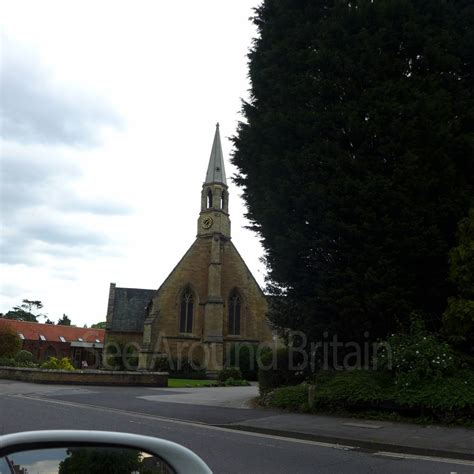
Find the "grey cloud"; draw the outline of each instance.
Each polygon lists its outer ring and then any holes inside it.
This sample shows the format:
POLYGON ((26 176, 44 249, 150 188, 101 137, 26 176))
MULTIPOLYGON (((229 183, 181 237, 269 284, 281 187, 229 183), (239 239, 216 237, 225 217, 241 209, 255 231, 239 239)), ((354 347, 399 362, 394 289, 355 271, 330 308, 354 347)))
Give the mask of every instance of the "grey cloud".
POLYGON ((60 156, 51 149, 25 147, 10 146, 4 143, 0 171, 0 194, 2 214, 16 213, 27 206, 38 206, 49 202, 51 205, 54 200, 58 185, 74 178, 80 177, 81 173, 79 167, 72 161, 60 156))
POLYGON ((88 92, 62 86, 54 82, 49 72, 31 52, 17 44, 13 44, 7 38, 3 38, 1 79, 0 116, 2 159, 0 167, 0 208, 2 222, 0 236, 0 260, 8 264, 21 264, 32 265, 41 264, 43 256, 91 258, 109 252, 108 238, 90 224, 90 219, 82 219, 84 213, 106 217, 131 213, 129 207, 100 196, 82 196, 75 191, 75 184, 83 178, 80 164, 81 150, 97 143, 100 129, 105 126, 121 127, 121 119, 104 101, 88 92))
POLYGON ((80 146, 92 146, 98 143, 97 131, 101 126, 122 127, 122 120, 118 114, 102 100, 89 92, 71 88, 67 89, 53 82, 50 74, 39 62, 33 54, 25 48, 13 43, 5 37, 2 55, 2 68, 0 89, 1 99, 0 122, 4 139, 25 143, 66 144, 80 146))
POLYGON ((63 258, 71 257, 92 258, 96 255, 103 254, 108 248, 107 238, 86 222, 81 221, 81 212, 107 217, 129 213, 130 209, 118 203, 98 197, 94 199, 77 195, 72 190, 75 181, 81 178, 82 174, 79 166, 75 161, 67 157, 67 151, 54 148, 34 145, 22 146, 15 144, 3 143, 4 152, 1 165, 0 202, 2 225, 0 249, 0 261, 9 264, 18 264, 35 265, 41 262, 41 255, 48 255, 63 258))
POLYGON ((84 246, 99 246, 104 245, 107 241, 105 237, 91 230, 83 229, 78 226, 74 226, 54 223, 38 222, 40 223, 29 223, 23 226, 23 231, 28 235, 30 240, 38 240, 53 245, 57 244, 69 247, 84 246))
POLYGON ((84 198, 72 195, 62 201, 61 209, 71 212, 80 212, 107 216, 124 215, 131 214, 133 210, 125 204, 102 199, 93 200, 89 198, 84 198))
POLYGON ((2 233, 0 241, 0 254, 2 263, 34 265, 41 263, 41 255, 48 255, 58 257, 88 257, 106 253, 107 237, 94 229, 83 227, 79 225, 68 225, 50 220, 44 215, 38 215, 36 221, 31 222, 26 221, 8 229, 2 233))
POLYGON ((28 147, 29 154, 15 150, 9 150, 4 154, 0 167, 0 199, 3 213, 13 212, 17 213, 19 209, 28 206, 37 206, 45 205, 68 212, 81 212, 100 215, 123 215, 132 213, 132 209, 125 204, 101 197, 92 198, 78 195, 70 189, 69 183, 81 177, 82 173, 76 163, 62 156, 57 156, 52 149, 45 150, 28 147))
POLYGON ((10 228, 8 235, 6 231, 2 232, 0 240, 0 257, 2 263, 10 264, 33 263, 33 255, 28 252, 28 238, 19 232, 12 231, 10 228))

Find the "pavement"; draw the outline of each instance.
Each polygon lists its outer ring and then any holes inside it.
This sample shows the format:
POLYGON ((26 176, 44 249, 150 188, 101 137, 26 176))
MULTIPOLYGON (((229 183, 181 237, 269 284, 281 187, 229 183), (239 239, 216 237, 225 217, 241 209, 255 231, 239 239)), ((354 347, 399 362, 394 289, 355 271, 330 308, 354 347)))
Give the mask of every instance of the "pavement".
MULTIPOLYGON (((332 416, 298 414, 282 412, 274 414, 274 410, 259 410, 264 416, 241 421, 218 424, 223 427, 287 437, 325 442, 380 451, 385 451, 451 458, 474 460, 474 429, 432 425, 423 425, 383 421, 378 421, 332 416)), ((167 398, 161 394, 140 397, 144 400, 231 408, 252 409, 252 399, 258 396, 258 387, 254 385, 250 387, 229 387, 182 389, 167 389, 174 395, 167 398)))
POLYGON ((456 427, 427 426, 393 422, 367 420, 329 416, 284 413, 267 417, 230 424, 236 429, 316 441, 338 444, 344 446, 357 447, 372 450, 469 460, 474 460, 474 430, 456 427))
POLYGON ((258 386, 244 387, 184 388, 92 387, 34 385, 17 382, 0 381, 1 392, 15 394, 31 399, 45 399, 59 401, 79 407, 102 407, 132 414, 143 414, 239 431, 257 433, 279 437, 312 441, 373 452, 403 453, 407 454, 474 461, 474 430, 466 428, 428 425, 428 426, 394 422, 366 420, 331 416, 297 414, 262 408, 253 408, 251 400, 258 395, 258 386))

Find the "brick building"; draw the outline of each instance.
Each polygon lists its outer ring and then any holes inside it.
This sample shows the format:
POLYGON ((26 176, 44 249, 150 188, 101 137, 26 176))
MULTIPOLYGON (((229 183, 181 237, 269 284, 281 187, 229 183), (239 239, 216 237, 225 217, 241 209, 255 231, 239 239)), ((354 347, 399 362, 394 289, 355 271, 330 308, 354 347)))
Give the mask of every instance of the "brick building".
POLYGON ((140 369, 151 368, 157 354, 161 353, 173 356, 184 355, 190 359, 203 361, 208 373, 213 374, 223 366, 225 352, 229 345, 237 341, 255 344, 272 341, 272 334, 266 318, 267 304, 264 294, 231 240, 231 225, 229 215, 229 197, 218 125, 217 125, 205 180, 200 197, 201 211, 198 218, 197 238, 158 290, 121 288, 112 283, 110 287, 107 316, 106 337, 123 339, 139 343, 141 348, 140 359, 140 369))
POLYGON ((98 366, 102 354, 104 343, 105 331, 101 329, 82 328, 70 326, 47 324, 19 321, 2 318, 0 318, 0 328, 5 327, 13 329, 19 336, 23 343, 22 348, 32 353, 38 361, 44 361, 51 357, 55 357, 59 358, 68 357, 76 368, 81 368, 83 361, 86 361, 89 367, 98 366))

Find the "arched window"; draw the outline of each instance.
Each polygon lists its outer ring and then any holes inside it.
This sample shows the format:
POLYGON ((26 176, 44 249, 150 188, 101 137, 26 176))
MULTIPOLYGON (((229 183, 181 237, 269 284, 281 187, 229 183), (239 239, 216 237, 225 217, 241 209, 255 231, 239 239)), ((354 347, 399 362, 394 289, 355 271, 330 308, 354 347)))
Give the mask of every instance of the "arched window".
POLYGON ((183 294, 181 298, 180 328, 180 333, 192 333, 193 322, 193 318, 194 300, 192 292, 188 289, 186 289, 183 294))
POLYGON ((228 320, 229 326, 228 331, 230 335, 240 335, 241 306, 241 299, 235 290, 231 295, 229 299, 229 307, 228 320))
POLYGON ((220 208, 224 210, 225 208, 225 200, 226 196, 225 195, 225 191, 223 191, 221 195, 221 197, 220 208))
POLYGON ((208 190, 207 197, 207 208, 212 208, 213 206, 213 195, 211 190, 208 190))

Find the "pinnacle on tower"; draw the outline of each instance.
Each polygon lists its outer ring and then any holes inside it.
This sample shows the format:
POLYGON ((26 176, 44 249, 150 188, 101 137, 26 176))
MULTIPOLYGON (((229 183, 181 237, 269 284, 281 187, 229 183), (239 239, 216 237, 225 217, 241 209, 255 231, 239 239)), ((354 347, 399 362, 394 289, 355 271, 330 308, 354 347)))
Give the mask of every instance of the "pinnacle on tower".
POLYGON ((227 185, 224 164, 223 156, 220 137, 219 128, 219 123, 217 123, 209 162, 205 183, 209 184, 212 183, 219 183, 227 185))

